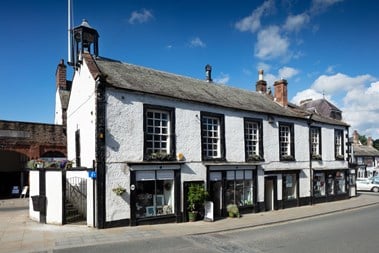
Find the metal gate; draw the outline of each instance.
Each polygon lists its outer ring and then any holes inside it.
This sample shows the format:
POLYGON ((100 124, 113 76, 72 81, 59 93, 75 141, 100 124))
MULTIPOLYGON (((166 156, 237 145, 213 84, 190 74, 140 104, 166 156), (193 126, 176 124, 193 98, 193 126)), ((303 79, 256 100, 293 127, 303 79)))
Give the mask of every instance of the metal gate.
POLYGON ((70 178, 66 178, 66 182, 65 215, 65 223, 75 223, 79 222, 86 221, 87 205, 87 198, 86 200, 87 192, 87 181, 85 178, 77 177, 72 177, 70 178))

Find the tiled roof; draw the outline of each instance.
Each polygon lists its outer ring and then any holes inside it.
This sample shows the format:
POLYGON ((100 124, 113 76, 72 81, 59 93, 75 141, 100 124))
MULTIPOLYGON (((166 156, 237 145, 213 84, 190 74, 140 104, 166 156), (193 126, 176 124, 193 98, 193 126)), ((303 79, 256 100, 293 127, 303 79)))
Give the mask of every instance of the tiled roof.
POLYGON ((378 150, 371 146, 362 145, 360 144, 353 144, 353 151, 355 156, 367 156, 372 157, 374 156, 379 157, 379 150, 378 150))
MULTIPOLYGON (((109 86, 126 90, 157 95, 185 101, 196 102, 235 109, 261 113, 277 115, 294 118, 300 118, 305 119, 309 112, 299 107, 296 110, 290 107, 284 107, 275 102, 269 95, 257 92, 240 89, 220 84, 206 82, 205 80, 200 80, 143 67, 108 59, 98 57, 93 60, 98 69, 94 69, 93 62, 87 53, 84 57, 91 67, 91 73, 94 78, 100 74, 109 86)), ((327 118, 316 116, 313 120, 331 124, 347 126, 344 122, 327 118)))

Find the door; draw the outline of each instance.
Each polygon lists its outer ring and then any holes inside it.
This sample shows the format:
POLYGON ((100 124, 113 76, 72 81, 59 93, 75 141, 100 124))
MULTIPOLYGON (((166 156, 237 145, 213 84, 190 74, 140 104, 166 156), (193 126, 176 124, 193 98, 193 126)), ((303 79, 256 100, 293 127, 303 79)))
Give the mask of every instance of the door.
POLYGON ((214 217, 221 217, 222 215, 222 182, 220 181, 211 181, 210 184, 210 192, 211 198, 214 204, 214 217))
POLYGON ((267 211, 271 211, 276 209, 277 196, 276 183, 276 177, 270 177, 265 177, 265 210, 267 211))

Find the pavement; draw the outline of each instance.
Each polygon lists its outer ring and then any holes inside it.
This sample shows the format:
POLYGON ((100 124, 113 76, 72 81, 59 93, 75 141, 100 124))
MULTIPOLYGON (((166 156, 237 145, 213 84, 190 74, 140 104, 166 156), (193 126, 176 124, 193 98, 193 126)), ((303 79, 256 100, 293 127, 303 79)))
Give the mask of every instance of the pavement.
POLYGON ((226 218, 212 222, 206 221, 150 225, 144 225, 133 227, 124 227, 105 229, 100 230, 95 228, 91 228, 84 225, 59 225, 43 224, 30 220, 28 214, 28 199, 16 199, 0 200, 0 253, 23 252, 52 252, 57 249, 62 249, 108 243, 129 241, 134 240, 146 240, 154 238, 223 232, 240 229, 264 226, 287 222, 352 210, 375 205, 379 205, 379 194, 365 193, 349 199, 312 205, 259 213, 246 214, 239 218, 226 218))

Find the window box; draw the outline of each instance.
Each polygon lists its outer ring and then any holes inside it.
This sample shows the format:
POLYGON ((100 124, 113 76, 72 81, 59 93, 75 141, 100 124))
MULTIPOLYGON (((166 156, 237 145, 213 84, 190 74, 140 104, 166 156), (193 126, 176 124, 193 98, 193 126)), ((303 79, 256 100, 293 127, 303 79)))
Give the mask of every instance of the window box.
POLYGON ((311 158, 312 160, 321 161, 322 160, 322 156, 317 154, 312 154, 311 158))
POLYGON ((247 159, 248 162, 259 161, 264 161, 264 160, 260 155, 254 154, 253 155, 249 155, 247 159))
POLYGON ((335 159, 336 157, 336 160, 344 160, 344 155, 336 155, 335 159))
POLYGON ((291 155, 284 155, 281 157, 281 161, 295 161, 294 157, 291 155))
POLYGON ((170 154, 164 153, 160 153, 156 152, 158 153, 151 153, 151 154, 146 156, 145 160, 148 161, 174 161, 175 159, 175 157, 170 154))

